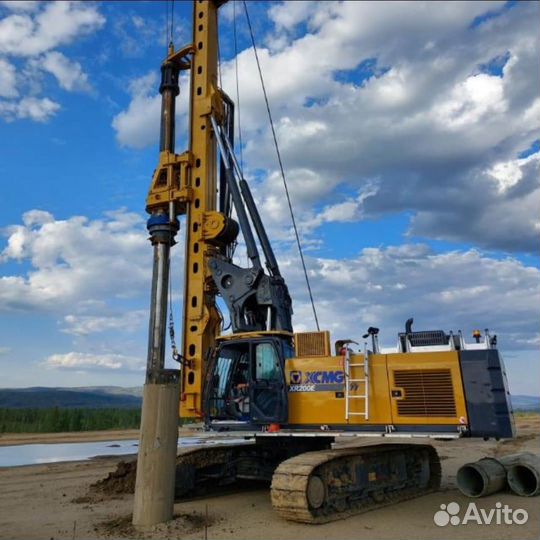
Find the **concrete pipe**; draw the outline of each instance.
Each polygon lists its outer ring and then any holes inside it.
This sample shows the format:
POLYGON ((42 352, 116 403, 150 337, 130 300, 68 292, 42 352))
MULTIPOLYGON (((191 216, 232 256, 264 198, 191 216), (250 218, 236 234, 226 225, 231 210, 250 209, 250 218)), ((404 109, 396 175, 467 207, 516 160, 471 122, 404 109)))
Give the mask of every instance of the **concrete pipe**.
POLYGON ((508 484, 513 492, 518 495, 528 497, 535 496, 540 494, 540 457, 531 453, 523 453, 500 458, 501 463, 506 467, 508 484))
POLYGON ((503 489, 507 486, 507 476, 505 466, 495 458, 484 458, 476 462, 465 464, 458 470, 457 477, 457 484, 460 491, 465 495, 471 497, 481 497, 495 493, 503 489))

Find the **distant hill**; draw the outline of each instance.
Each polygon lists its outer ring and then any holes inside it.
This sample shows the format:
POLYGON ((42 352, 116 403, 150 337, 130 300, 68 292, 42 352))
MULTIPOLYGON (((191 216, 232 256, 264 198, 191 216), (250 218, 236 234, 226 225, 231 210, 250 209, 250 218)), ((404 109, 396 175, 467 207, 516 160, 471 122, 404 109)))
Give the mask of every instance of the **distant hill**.
POLYGON ((536 396, 518 395, 512 395, 511 398, 514 411, 527 411, 540 410, 540 397, 536 396))
POLYGON ((134 396, 142 398, 143 390, 143 386, 135 387, 104 386, 90 386, 86 387, 69 387, 55 388, 61 390, 66 390, 80 392, 101 393, 101 394, 134 396))
POLYGON ((140 408, 142 400, 142 388, 103 387, 58 388, 36 387, 17 389, 0 389, 0 408, 49 408, 53 407, 66 408, 140 408))

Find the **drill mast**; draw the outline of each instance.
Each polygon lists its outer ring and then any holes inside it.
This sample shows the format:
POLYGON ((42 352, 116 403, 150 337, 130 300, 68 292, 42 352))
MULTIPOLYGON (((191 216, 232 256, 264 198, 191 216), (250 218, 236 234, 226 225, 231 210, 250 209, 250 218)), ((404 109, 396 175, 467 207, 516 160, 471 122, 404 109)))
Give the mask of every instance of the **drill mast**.
POLYGON ((193 51, 191 64, 190 117, 190 138, 189 149, 191 161, 191 182, 192 196, 187 212, 185 259, 182 356, 185 360, 182 376, 181 416, 195 416, 201 412, 201 392, 203 372, 204 352, 213 348, 221 323, 221 318, 215 304, 215 289, 208 266, 208 258, 218 253, 215 240, 226 230, 226 219, 216 211, 217 174, 216 159, 216 143, 212 133, 210 118, 212 113, 221 118, 223 114, 223 106, 217 83, 218 52, 217 48, 218 36, 217 9, 222 2, 206 1, 194 3, 193 24, 193 51))
POLYGON ((148 225, 154 247, 154 272, 148 360, 148 373, 163 372, 169 259, 169 251, 178 228, 177 216, 186 214, 183 325, 180 416, 185 417, 199 417, 202 412, 202 390, 206 364, 221 328, 222 318, 216 304, 216 295, 221 295, 229 310, 233 332, 276 330, 292 331, 291 314, 291 300, 249 188, 236 161, 233 149, 234 121, 234 104, 218 86, 218 8, 225 2, 221 0, 194 1, 193 22, 193 43, 176 52, 171 43, 168 55, 161 67, 162 77, 160 89, 162 95, 160 157, 147 199, 146 209, 151 215, 148 225), (191 70, 189 150, 181 154, 175 154, 175 100, 179 92, 179 73, 184 70, 191 70), (251 267, 243 269, 233 263, 232 257, 239 226, 230 216, 234 206, 244 239, 251 267), (251 226, 250 218, 263 251, 269 275, 264 272, 251 226), (218 168, 218 147, 221 156, 218 168))
MULTIPOLYGON (((162 95, 160 158, 147 199, 146 209, 150 213, 149 230, 153 221, 170 224, 169 238, 174 237, 178 216, 186 215, 186 235, 183 320, 183 336, 181 354, 183 366, 181 377, 181 416, 196 416, 200 414, 204 352, 212 348, 221 323, 221 318, 215 303, 215 289, 207 263, 209 257, 218 255, 225 242, 220 238, 227 228, 228 219, 216 211, 217 174, 216 161, 216 145, 210 121, 211 113, 221 120, 223 113, 222 101, 217 84, 217 10, 222 1, 194 1, 193 24, 193 43, 176 52, 171 43, 168 56, 162 65, 162 80, 159 91, 162 95), (179 73, 191 69, 189 149, 181 154, 175 154, 175 99, 179 92, 179 73)), ((165 338, 166 306, 164 301, 159 332, 164 339, 160 340, 162 347, 165 338)), ((152 334, 150 335, 149 356, 163 356, 156 346, 152 346, 152 334)), ((152 243, 159 242, 152 234, 152 243)))

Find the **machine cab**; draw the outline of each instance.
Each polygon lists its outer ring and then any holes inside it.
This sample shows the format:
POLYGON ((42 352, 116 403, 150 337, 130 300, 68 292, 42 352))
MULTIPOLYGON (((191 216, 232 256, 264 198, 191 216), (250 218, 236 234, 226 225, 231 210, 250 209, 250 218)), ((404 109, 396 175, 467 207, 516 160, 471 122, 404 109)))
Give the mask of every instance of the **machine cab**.
POLYGON ((206 423, 216 423, 248 426, 275 423, 286 423, 288 414, 287 391, 284 366, 285 359, 293 355, 290 338, 268 334, 259 334, 251 338, 233 336, 220 340, 211 360, 206 380, 205 397, 206 423))

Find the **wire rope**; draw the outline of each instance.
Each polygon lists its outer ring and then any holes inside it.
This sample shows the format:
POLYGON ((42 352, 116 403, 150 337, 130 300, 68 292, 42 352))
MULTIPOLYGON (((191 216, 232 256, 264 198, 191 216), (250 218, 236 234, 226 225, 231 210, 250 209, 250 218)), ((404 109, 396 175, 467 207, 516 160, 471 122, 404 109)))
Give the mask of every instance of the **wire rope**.
POLYGON ((291 218, 292 223, 306 283, 317 330, 320 331, 319 323, 312 291, 306 266, 300 239, 292 205, 283 165, 276 134, 266 89, 255 40, 247 5, 245 0, 243 0, 243 4, 250 35, 262 88, 267 111, 277 156, 291 218))

